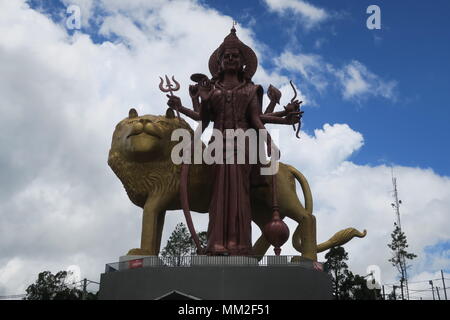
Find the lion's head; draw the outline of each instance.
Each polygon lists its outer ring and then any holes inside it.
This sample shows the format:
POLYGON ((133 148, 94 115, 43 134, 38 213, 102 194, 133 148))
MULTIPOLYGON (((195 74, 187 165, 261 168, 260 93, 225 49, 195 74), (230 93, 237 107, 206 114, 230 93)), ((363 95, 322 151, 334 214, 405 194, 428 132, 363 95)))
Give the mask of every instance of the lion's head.
POLYGON ((170 157, 171 148, 178 142, 171 141, 171 135, 173 130, 180 128, 184 128, 192 132, 191 127, 182 119, 176 118, 172 109, 168 109, 165 116, 159 116, 149 115, 139 116, 136 110, 132 108, 129 112, 129 116, 117 124, 113 136, 110 154, 116 152, 120 153, 122 157, 131 162, 152 162, 166 160, 170 157))
POLYGON ((142 208, 149 193, 166 192, 173 188, 178 188, 179 176, 179 167, 173 163, 170 157, 172 148, 179 141, 171 141, 171 135, 173 130, 181 128, 188 129, 192 134, 192 130, 188 123, 181 119, 176 118, 172 109, 168 109, 165 116, 158 116, 150 115, 138 116, 136 109, 130 109, 129 116, 118 123, 113 134, 111 147, 108 160, 109 165, 122 182, 132 202, 142 208))

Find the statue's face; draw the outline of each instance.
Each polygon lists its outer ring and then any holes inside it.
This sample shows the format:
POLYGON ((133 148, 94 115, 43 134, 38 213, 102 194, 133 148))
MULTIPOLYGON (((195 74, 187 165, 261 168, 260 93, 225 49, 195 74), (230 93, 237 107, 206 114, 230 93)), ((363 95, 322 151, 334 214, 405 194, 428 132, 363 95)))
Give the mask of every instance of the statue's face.
POLYGON ((239 49, 235 48, 226 48, 222 56, 221 63, 222 70, 227 71, 238 71, 241 69, 243 62, 239 49))

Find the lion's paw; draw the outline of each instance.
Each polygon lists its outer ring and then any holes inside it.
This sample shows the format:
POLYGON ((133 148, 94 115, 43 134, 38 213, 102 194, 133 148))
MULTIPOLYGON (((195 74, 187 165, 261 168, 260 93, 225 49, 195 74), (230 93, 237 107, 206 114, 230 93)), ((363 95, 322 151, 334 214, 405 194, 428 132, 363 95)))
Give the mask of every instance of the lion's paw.
POLYGON ((135 256, 133 255, 140 256, 147 256, 152 255, 150 251, 148 250, 143 249, 139 248, 133 248, 135 249, 130 249, 127 254, 129 256, 135 256))

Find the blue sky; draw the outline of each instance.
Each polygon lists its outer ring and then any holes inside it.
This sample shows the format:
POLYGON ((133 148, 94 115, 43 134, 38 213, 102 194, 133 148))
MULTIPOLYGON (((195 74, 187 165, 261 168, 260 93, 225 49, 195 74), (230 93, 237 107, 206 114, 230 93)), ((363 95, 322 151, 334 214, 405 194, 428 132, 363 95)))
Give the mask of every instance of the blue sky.
MULTIPOLYGON (((259 54, 260 65, 255 78, 267 89, 270 82, 282 89, 284 101, 289 101, 292 94, 287 80, 292 79, 305 99, 302 140, 296 140, 291 128, 282 129, 281 159, 302 171, 311 185, 318 224, 318 242, 324 241, 341 228, 352 227, 369 230, 366 238, 354 240, 345 245, 350 257, 349 265, 354 272, 362 275, 369 264, 380 265, 385 283, 396 282, 395 270, 387 261, 390 254, 387 247, 393 227, 391 164, 398 179, 403 227, 413 252, 418 255, 411 270, 411 281, 420 283, 438 276, 441 269, 449 270, 449 233, 448 210, 450 203, 449 139, 450 57, 450 3, 444 0, 426 1, 380 1, 343 0, 337 1, 273 0, 238 1, 226 0, 121 1, 117 0, 15 0, 0 2, 0 93, 1 97, 0 147, 7 151, 0 154, 0 253, 0 295, 22 293, 25 285, 44 269, 60 270, 69 264, 78 265, 89 279, 97 280, 106 262, 116 261, 120 255, 137 246, 141 222, 140 209, 131 204, 118 180, 107 165, 106 161, 115 124, 126 116, 131 105, 142 113, 164 114, 166 101, 157 88, 160 74, 174 74, 181 82, 180 97, 186 102, 189 75, 196 72, 207 73, 207 58, 229 32, 232 19, 237 20, 238 36, 252 43, 259 54), (65 9, 71 4, 80 5, 83 21, 81 30, 67 30, 65 9), (381 30, 368 30, 366 8, 374 3, 381 8, 381 30), (205 45, 198 47, 200 37, 205 45), (28 162, 30 152, 35 160, 28 162)), ((184 221, 181 213, 167 214, 163 243, 177 223, 184 221)), ((207 218, 193 215, 197 230, 206 229, 207 218)), ((298 254, 287 244, 285 254, 298 254)))
MULTIPOLYGON (((278 53, 292 45, 299 51, 323 55, 331 63, 343 64, 352 59, 356 59, 384 78, 397 81, 396 100, 392 101, 377 97, 371 97, 359 102, 343 100, 335 89, 317 95, 318 108, 308 109, 305 115, 306 129, 317 127, 326 122, 348 123, 364 135, 366 147, 352 158, 354 162, 375 164, 382 163, 431 168, 441 175, 450 175, 450 151, 448 147, 450 136, 450 109, 448 105, 450 90, 450 30, 449 26, 450 2, 443 0, 430 2, 424 1, 315 1, 310 3, 337 13, 337 17, 331 18, 316 28, 304 31, 300 26, 294 27, 300 18, 292 14, 282 18, 275 13, 267 12, 265 4, 261 1, 231 1, 209 0, 204 3, 242 21, 244 25, 249 22, 249 15, 258 20, 253 29, 257 37, 278 53), (382 30, 370 30, 366 28, 366 8, 373 3, 379 5, 381 10, 382 30), (314 46, 316 39, 325 39, 320 49, 314 46), (293 44, 290 39, 294 34, 298 42, 293 44)), ((297 83, 302 88, 301 77, 297 83)))
MULTIPOLYGON (((444 241, 432 246, 425 247, 425 252, 431 259, 429 260, 433 260, 432 257, 433 255, 437 255, 444 259, 445 259, 446 255, 448 258, 450 246, 450 241, 444 241)), ((447 266, 443 271, 448 272, 446 273, 450 272, 450 266, 447 266)))
MULTIPOLYGON (((251 27, 257 40, 268 46, 270 54, 279 55, 286 49, 301 53, 320 55, 329 63, 342 66, 352 60, 357 60, 385 80, 397 82, 392 100, 377 96, 345 101, 337 89, 331 87, 322 92, 311 91, 318 108, 306 109, 304 130, 311 130, 326 123, 347 123, 364 136, 365 144, 363 151, 354 154, 351 159, 358 164, 393 164, 432 169, 440 175, 450 175, 448 142, 450 138, 450 111, 447 102, 450 97, 450 31, 448 25, 450 2, 443 0, 434 1, 432 5, 425 1, 364 1, 354 0, 328 1, 315 1, 310 3, 332 13, 330 17, 318 25, 305 29, 300 18, 295 13, 287 11, 283 16, 269 10, 264 0, 246 1, 203 0, 198 3, 232 17, 245 27, 251 27), (367 7, 373 4, 379 5, 381 10, 382 30, 370 30, 366 28, 366 21, 369 16, 366 12, 367 7), (321 43, 320 47, 315 46, 317 41, 321 43)), ((64 15, 65 4, 59 1, 48 1, 32 0, 29 4, 50 14, 55 21, 60 21, 64 15)), ((93 23, 90 27, 84 29, 96 43, 112 39, 98 35, 98 24, 93 23)), ((300 74, 282 71, 287 76, 293 78, 300 88, 306 87, 300 74)), ((269 70, 275 67, 268 55, 262 64, 269 70)), ((97 9, 97 17, 101 15, 101 10, 97 9)))

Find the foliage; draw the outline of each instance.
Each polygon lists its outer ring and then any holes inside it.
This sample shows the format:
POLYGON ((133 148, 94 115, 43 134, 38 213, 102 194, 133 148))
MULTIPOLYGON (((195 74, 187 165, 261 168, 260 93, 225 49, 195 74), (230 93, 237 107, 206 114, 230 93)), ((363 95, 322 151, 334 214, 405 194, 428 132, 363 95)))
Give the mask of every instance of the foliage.
MULTIPOLYGON (((60 271, 54 275, 49 271, 44 271, 38 274, 38 278, 35 283, 30 285, 26 290, 27 295, 23 300, 83 300, 83 291, 78 289, 74 286, 69 285, 65 282, 67 275, 67 271, 60 271)), ((87 293, 86 300, 93 300, 97 299, 97 294, 87 293)))
MULTIPOLYGON (((402 262, 406 259, 411 260, 417 257, 415 254, 407 252, 406 250, 408 247, 406 236, 401 230, 399 226, 395 224, 395 229, 391 235, 392 241, 388 246, 392 251, 393 257, 387 261, 392 262, 392 265, 396 267, 402 277, 404 270, 405 272, 405 267, 402 262)), ((410 267, 408 265, 406 268, 410 267)))
MULTIPOLYGON (((407 252, 408 245, 406 235, 402 232, 400 227, 395 223, 394 224, 395 228, 391 235, 391 243, 387 245, 392 251, 392 258, 388 260, 397 270, 400 276, 400 281, 402 289, 405 282, 407 283, 408 276, 407 275, 407 269, 411 267, 406 262, 406 260, 411 260, 417 257, 415 254, 407 252)), ((402 293, 403 295, 403 288, 402 293)))
POLYGON ((354 275, 351 281, 352 282, 352 286, 350 291, 351 293, 352 299, 357 300, 378 300, 382 299, 381 293, 381 289, 369 289, 367 285, 367 279, 364 277, 357 274, 355 275, 354 275))
POLYGON ((333 247, 329 251, 325 256, 327 260, 324 265, 325 269, 330 273, 332 277, 333 295, 336 300, 366 300, 381 299, 380 290, 375 290, 375 293, 367 287, 367 282, 366 278, 357 274, 354 274, 350 271, 346 262, 348 259, 348 254, 343 247, 333 247))
POLYGON ((332 247, 325 256, 327 260, 324 267, 327 271, 331 273, 333 280, 333 295, 336 300, 346 300, 350 299, 349 291, 351 287, 351 280, 353 275, 351 273, 348 269, 348 265, 344 262, 348 260, 348 254, 343 247, 332 247))
MULTIPOLYGON (((196 247, 194 242, 187 228, 183 223, 178 223, 169 238, 166 245, 161 252, 161 256, 171 265, 178 266, 183 265, 187 261, 184 257, 191 256, 196 254, 196 247)), ((201 232, 197 234, 201 243, 202 247, 205 247, 207 242, 207 236, 206 232, 201 232)))

